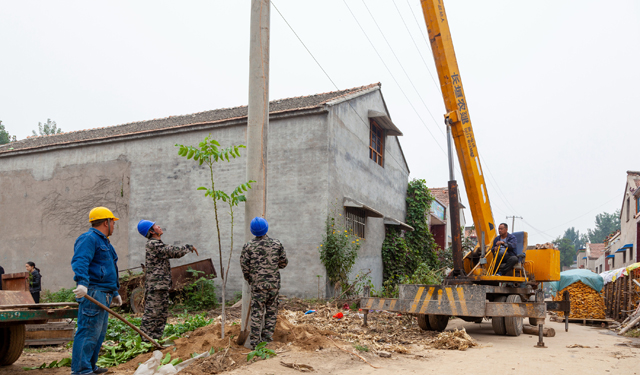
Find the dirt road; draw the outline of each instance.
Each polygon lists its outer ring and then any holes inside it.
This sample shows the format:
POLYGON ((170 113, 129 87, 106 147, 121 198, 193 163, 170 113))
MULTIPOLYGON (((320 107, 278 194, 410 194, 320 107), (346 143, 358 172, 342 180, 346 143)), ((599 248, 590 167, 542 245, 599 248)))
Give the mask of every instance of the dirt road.
POLYGON ((478 341, 481 347, 460 351, 414 349, 410 355, 399 355, 394 353, 391 359, 383 359, 371 354, 364 354, 365 358, 381 369, 375 369, 358 359, 354 359, 335 348, 312 353, 298 352, 287 352, 280 354, 277 358, 259 362, 236 370, 228 374, 301 374, 298 371, 280 366, 279 361, 303 363, 314 367, 317 374, 345 374, 354 375, 375 374, 379 375, 394 374, 489 374, 493 375, 508 374, 529 375, 576 374, 640 374, 640 368, 638 360, 640 349, 617 345, 631 340, 610 334, 608 330, 586 326, 570 324, 569 332, 565 332, 563 324, 548 321, 546 327, 553 327, 556 331, 556 337, 544 339, 548 348, 544 349, 535 348, 537 337, 524 334, 518 337, 497 336, 493 334, 490 321, 479 324, 467 323, 455 318, 449 324, 448 329, 464 327, 471 336, 478 341), (580 344, 591 348, 566 348, 574 344, 580 344))
MULTIPOLYGON (((285 351, 274 358, 238 368, 224 374, 300 374, 300 371, 280 366, 280 361, 310 365, 315 369, 315 374, 381 375, 394 374, 489 374, 493 375, 510 374, 527 375, 580 374, 640 374, 638 359, 640 349, 626 346, 615 345, 632 341, 610 333, 606 329, 570 324, 569 332, 564 332, 564 324, 547 322, 547 326, 556 329, 556 337, 545 339, 548 349, 534 348, 538 337, 524 334, 519 337, 494 336, 490 321, 479 324, 469 323, 456 319, 450 321, 447 330, 464 327, 480 346, 463 351, 426 349, 420 345, 408 345, 411 354, 393 354, 391 359, 383 359, 372 353, 359 353, 371 363, 380 368, 376 369, 331 345, 324 345, 322 350, 306 351, 296 347, 279 347, 285 351), (566 348, 575 344, 587 346, 591 348, 566 348)), ((67 352, 26 353, 12 366, 0 368, 0 373, 10 375, 56 375, 69 374, 70 368, 28 371, 21 370, 23 366, 32 366, 66 357, 71 353, 67 352)), ((134 367, 120 366, 111 370, 114 375, 131 375, 134 367)), ((347 343, 339 343, 344 349, 355 350, 347 343)), ((239 352, 235 358, 238 363, 245 361, 239 352)))

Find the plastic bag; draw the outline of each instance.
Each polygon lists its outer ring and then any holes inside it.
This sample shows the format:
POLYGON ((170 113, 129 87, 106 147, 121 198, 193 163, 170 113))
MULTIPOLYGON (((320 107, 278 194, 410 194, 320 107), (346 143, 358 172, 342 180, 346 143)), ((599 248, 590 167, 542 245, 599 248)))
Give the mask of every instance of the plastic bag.
POLYGON ((158 366, 160 365, 163 355, 160 351, 156 350, 153 354, 151 358, 139 366, 134 373, 134 375, 151 375, 155 373, 158 366))

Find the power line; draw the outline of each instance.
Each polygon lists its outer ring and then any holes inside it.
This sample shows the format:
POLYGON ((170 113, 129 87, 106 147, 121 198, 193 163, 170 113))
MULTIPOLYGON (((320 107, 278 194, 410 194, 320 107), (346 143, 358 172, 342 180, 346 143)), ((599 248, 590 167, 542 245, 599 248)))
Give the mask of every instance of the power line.
POLYGON ((439 91, 441 90, 434 78, 421 52, 414 39, 412 34, 401 13, 395 1, 396 0, 393 0, 393 3, 406 29, 423 62, 433 82, 436 86, 436 87, 439 91))
MULTIPOLYGON (((336 90, 340 90, 340 89, 315 57, 293 28, 289 23, 284 16, 279 10, 272 0, 271 3, 281 17, 306 50, 336 89, 336 90)), ((347 103, 356 115, 367 128, 369 126, 355 109, 350 101, 347 101, 347 103)), ((402 164, 391 154, 385 153, 386 156, 390 156, 398 165, 402 164)))
MULTIPOLYGON (((380 27, 372 13, 364 0, 362 2, 373 21, 393 55, 416 93, 422 102, 427 111, 435 123, 438 124, 432 113, 429 109, 424 99, 419 92, 414 84, 412 79, 407 72, 404 67, 402 63, 396 54, 393 48, 387 39, 384 33, 380 27)), ((440 128, 441 133, 444 134, 440 128)))
POLYGON ((610 199, 606 202, 590 210, 584 214, 577 217, 564 223, 549 229, 548 230, 556 229, 557 228, 565 225, 583 217, 587 215, 605 205, 615 199, 619 199, 620 195, 621 194, 617 194, 617 195, 610 199))
POLYGON ((393 74, 378 51, 375 46, 351 9, 348 5, 345 0, 343 2, 349 11, 366 38, 385 67, 392 78, 395 82, 407 101, 431 136, 435 140, 437 145, 445 155, 447 154, 433 134, 429 129, 417 110, 413 105, 406 94, 393 74))

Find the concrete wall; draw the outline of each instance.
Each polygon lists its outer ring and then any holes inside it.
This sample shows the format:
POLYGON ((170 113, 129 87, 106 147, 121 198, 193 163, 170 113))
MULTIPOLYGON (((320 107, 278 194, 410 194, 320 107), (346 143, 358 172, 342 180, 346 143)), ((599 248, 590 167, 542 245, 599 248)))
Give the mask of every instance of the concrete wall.
MULTIPOLYGON (((620 225, 621 229, 620 238, 621 239, 619 248, 627 244, 633 244, 633 247, 630 252, 629 249, 626 249, 626 262, 624 262, 624 267, 637 262, 638 262, 637 255, 638 244, 637 241, 637 223, 640 222, 640 217, 636 217, 636 198, 633 193, 635 192, 635 184, 634 175, 629 175, 628 173, 625 189, 625 193, 621 210, 620 225)), ((618 253, 616 256, 616 267, 623 267, 622 254, 618 253), (618 256, 620 260, 618 264, 618 256)))
MULTIPOLYGON (((388 135, 385 140, 384 166, 380 166, 369 158, 370 130, 368 115, 369 110, 387 113, 385 105, 380 91, 375 91, 346 102, 331 107, 329 115, 330 131, 328 156, 329 174, 329 207, 336 205, 344 218, 343 197, 349 197, 359 201, 390 217, 404 221, 406 213, 406 193, 409 172, 401 152, 397 137, 388 135)), ((382 266, 381 249, 385 234, 383 218, 366 217, 365 240, 362 244, 358 258, 352 270, 352 277, 361 271, 371 270, 370 276, 377 289, 382 286, 382 266)))

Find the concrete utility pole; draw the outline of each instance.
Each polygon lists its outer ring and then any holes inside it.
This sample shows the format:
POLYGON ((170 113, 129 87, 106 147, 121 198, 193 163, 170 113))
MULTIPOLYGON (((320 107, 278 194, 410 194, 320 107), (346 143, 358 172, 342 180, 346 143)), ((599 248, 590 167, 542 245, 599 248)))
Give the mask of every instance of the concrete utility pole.
POLYGON ((515 232, 514 223, 516 218, 523 219, 523 217, 517 216, 507 216, 506 219, 512 218, 512 220, 511 233, 515 232))
MULTIPOLYGON (((247 199, 245 206, 245 242, 249 241, 254 237, 250 231, 250 222, 254 217, 261 216, 266 218, 267 147, 269 114, 269 97, 268 93, 269 81, 270 10, 270 0, 251 0, 250 54, 249 91, 247 137, 247 156, 246 179, 256 181, 246 195, 247 199)), ((241 330, 248 328, 247 312, 250 308, 250 289, 248 283, 244 280, 241 316, 241 330)), ((249 347, 249 339, 245 343, 245 347, 249 347)))

